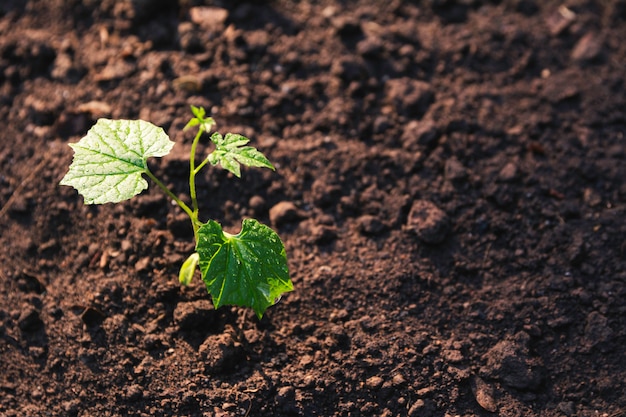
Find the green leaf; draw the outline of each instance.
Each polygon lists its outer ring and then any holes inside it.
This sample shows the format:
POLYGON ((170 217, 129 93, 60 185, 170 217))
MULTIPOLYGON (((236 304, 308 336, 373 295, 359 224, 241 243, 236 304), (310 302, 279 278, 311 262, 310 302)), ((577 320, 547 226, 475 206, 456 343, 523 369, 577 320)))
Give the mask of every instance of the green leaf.
POLYGON ((85 204, 99 204, 128 200, 148 187, 148 183, 141 175, 147 171, 147 158, 152 157, 160 157, 168 154, 174 145, 163 129, 143 120, 118 120, 100 119, 79 142, 69 145, 75 152, 73 161, 60 184, 74 187, 84 196, 85 204))
POLYGON ((190 107, 193 114, 197 119, 202 120, 206 114, 206 112, 204 108, 200 106, 199 107, 197 106, 191 105, 190 107))
POLYGON ((186 130, 192 127, 196 126, 200 126, 199 129, 205 132, 210 132, 211 128, 216 124, 213 118, 209 117, 205 118, 206 110, 202 107, 198 107, 191 105, 191 110, 195 117, 189 120, 189 121, 183 129, 186 130))
POLYGON ((280 298, 283 293, 293 290, 293 285, 289 277, 285 248, 277 234, 270 228, 253 219, 245 219, 239 234, 233 235, 224 232, 219 224, 212 220, 199 228, 196 250, 199 255, 199 264, 203 280, 216 308, 225 305, 233 305, 251 307, 260 319, 268 307, 274 305, 280 298))
POLYGON ((237 177, 241 177, 240 164, 250 167, 265 167, 274 170, 275 168, 267 158, 259 151, 255 148, 250 146, 245 146, 249 141, 249 139, 239 134, 227 133, 225 137, 216 132, 210 137, 216 147, 214 151, 207 157, 208 161, 213 165, 219 164, 225 169, 232 173, 237 177))
POLYGON ((180 284, 184 286, 188 286, 192 280, 198 264, 199 256, 197 252, 195 252, 188 257, 181 267, 179 273, 179 280, 180 284))

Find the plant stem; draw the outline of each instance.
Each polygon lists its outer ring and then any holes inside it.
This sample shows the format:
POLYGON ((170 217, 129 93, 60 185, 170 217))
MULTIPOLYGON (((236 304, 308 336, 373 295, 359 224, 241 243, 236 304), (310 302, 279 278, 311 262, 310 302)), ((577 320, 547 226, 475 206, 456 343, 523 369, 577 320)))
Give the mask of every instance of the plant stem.
POLYGON ((202 224, 199 219, 199 208, 197 200, 195 177, 202 167, 206 165, 207 161, 206 159, 196 167, 195 160, 196 151, 199 140, 205 130, 201 125, 192 143, 189 161, 190 165, 189 180, 189 186, 191 202, 191 208, 168 189, 159 179, 154 176, 150 170, 146 168, 145 174, 151 179, 171 198, 175 201, 178 205, 190 218, 196 242, 197 242, 197 231, 202 224))
POLYGON ((208 160, 208 158, 205 158, 196 168, 195 166, 195 171, 196 175, 209 161, 208 160))
MULTIPOLYGON (((195 163, 196 149, 200 138, 203 132, 203 128, 200 128, 194 138, 191 148, 189 161, 190 161, 189 183, 190 195, 192 204, 192 208, 195 219, 197 220, 198 216, 199 209, 197 199, 195 177, 198 171, 196 170, 195 163)), ((194 232, 196 230, 194 226, 194 232)))
POLYGON ((148 177, 172 199, 178 204, 178 205, 190 218, 194 232, 195 237, 197 230, 199 227, 199 223, 197 213, 197 209, 195 213, 190 207, 167 188, 147 167, 145 172, 148 177))

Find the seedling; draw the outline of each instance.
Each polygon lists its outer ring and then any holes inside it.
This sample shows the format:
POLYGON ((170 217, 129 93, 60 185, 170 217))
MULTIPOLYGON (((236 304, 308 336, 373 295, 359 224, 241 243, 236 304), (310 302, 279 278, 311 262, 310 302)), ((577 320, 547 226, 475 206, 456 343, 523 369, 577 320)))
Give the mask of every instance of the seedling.
POLYGON ((161 182, 148 168, 147 158, 167 156, 174 144, 163 129, 143 120, 120 120, 100 119, 79 142, 69 145, 74 151, 74 159, 60 184, 74 187, 84 198, 85 204, 115 203, 130 199, 148 187, 144 174, 166 193, 190 218, 196 243, 195 250, 182 265, 179 274, 179 280, 182 285, 188 285, 192 280, 195 270, 199 266, 202 278, 216 308, 226 305, 251 307, 260 319, 268 307, 275 304, 283 293, 294 290, 289 275, 285 248, 276 232, 254 219, 243 219, 241 230, 236 236, 224 231, 219 223, 213 220, 203 223, 199 218, 199 208, 196 190, 196 176, 207 164, 218 165, 240 178, 241 174, 240 165, 275 169, 268 159, 254 147, 248 146, 249 138, 228 132, 224 137, 215 131, 210 138, 215 148, 196 166, 196 149, 202 135, 211 131, 215 124, 202 107, 190 106, 194 117, 185 125, 185 130, 196 127, 198 130, 192 143, 189 160, 189 193, 191 207, 180 199, 161 182))

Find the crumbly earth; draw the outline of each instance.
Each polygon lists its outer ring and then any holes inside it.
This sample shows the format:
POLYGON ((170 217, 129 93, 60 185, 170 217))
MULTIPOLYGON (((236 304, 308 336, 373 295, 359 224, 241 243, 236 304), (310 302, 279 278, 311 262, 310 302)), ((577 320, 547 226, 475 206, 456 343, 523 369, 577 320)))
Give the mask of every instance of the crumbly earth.
POLYGON ((338 1, 3 0, 0 4, 0 366, 0 416, 596 416, 626 416, 626 150, 626 0, 510 0, 338 1), (225 306, 215 311, 199 277, 186 289, 177 284, 180 263, 193 251, 193 234, 185 216, 154 186, 133 200, 116 205, 86 206, 73 188, 58 186, 73 156, 67 144, 78 141, 99 117, 145 119, 165 128, 177 145, 169 156, 149 162, 154 172, 179 195, 186 195, 187 159, 193 132, 183 132, 191 104, 209 109, 220 130, 244 134, 277 165, 277 171, 245 169, 242 181, 215 167, 200 177, 199 191, 203 219, 213 218, 235 233, 242 218, 253 217, 273 226, 284 241, 295 288, 258 320, 250 310, 225 306))

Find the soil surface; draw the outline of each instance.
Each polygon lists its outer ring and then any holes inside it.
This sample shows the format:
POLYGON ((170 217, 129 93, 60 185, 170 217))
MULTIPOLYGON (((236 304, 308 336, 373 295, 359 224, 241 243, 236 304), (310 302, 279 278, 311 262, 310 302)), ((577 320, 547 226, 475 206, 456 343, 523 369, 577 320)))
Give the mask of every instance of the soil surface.
POLYGON ((2 0, 0 8, 0 416, 620 416, 626 415, 626 0, 524 0, 324 1, 2 0), (241 181, 219 168, 209 168, 199 180, 202 219, 215 219, 235 233, 243 218, 254 217, 273 227, 285 242, 294 288, 259 321, 251 310, 233 307, 214 309, 198 275, 189 288, 180 288, 177 275, 181 262, 194 250, 193 235, 185 215, 154 186, 127 203, 87 206, 73 188, 58 186, 73 157, 68 144, 79 140, 99 117, 144 119, 163 127, 177 143, 171 155, 150 161, 152 171, 181 196, 187 194, 187 158, 194 132, 183 131, 191 104, 209 109, 221 132, 243 133, 277 165, 277 171, 245 169, 241 181))

